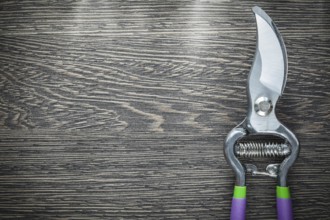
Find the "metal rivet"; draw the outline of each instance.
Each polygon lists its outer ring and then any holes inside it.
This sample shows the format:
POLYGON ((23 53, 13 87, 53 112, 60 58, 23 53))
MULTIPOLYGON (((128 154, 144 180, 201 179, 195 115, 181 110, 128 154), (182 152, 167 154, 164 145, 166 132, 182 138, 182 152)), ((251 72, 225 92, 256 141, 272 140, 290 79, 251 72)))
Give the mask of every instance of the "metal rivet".
POLYGON ((258 115, 262 116, 266 116, 272 111, 273 107, 272 103, 270 99, 266 97, 259 97, 255 102, 255 110, 258 115))

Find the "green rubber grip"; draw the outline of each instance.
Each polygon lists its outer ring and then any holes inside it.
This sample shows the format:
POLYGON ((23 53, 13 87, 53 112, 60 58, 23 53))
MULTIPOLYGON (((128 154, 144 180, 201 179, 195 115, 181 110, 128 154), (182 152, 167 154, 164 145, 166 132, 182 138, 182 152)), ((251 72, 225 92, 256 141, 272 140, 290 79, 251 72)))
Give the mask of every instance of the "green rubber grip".
POLYGON ((233 198, 240 198, 238 199, 246 198, 246 186, 236 186, 235 185, 234 190, 233 198))
POLYGON ((290 193, 289 187, 285 187, 277 186, 276 191, 277 198, 288 199, 290 199, 291 198, 290 193))

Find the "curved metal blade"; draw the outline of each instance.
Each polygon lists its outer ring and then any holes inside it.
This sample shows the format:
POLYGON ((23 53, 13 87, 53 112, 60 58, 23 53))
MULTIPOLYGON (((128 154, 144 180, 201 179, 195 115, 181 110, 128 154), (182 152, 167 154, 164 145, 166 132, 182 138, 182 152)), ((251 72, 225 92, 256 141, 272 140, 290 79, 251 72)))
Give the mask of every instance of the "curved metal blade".
POLYGON ((256 6, 252 8, 255 15, 257 24, 258 40, 256 51, 256 56, 252 68, 250 75, 250 78, 254 85, 249 85, 255 87, 258 82, 279 96, 282 94, 285 86, 287 75, 287 55, 285 46, 282 38, 277 28, 270 17, 259 7, 256 6))

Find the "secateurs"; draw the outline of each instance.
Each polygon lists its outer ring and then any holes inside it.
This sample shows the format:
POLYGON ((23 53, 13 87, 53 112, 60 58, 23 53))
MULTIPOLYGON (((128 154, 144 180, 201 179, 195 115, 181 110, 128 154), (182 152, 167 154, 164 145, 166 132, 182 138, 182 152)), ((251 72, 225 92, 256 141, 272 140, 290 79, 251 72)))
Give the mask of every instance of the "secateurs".
POLYGON ((271 18, 259 7, 254 7, 253 10, 256 18, 257 28, 257 46, 254 61, 249 75, 247 88, 248 104, 248 108, 247 117, 236 127, 229 133, 225 142, 224 152, 227 161, 234 171, 236 176, 236 181, 235 185, 231 211, 231 220, 245 220, 246 197, 245 174, 250 172, 253 175, 263 175, 277 178, 278 184, 276 189, 277 199, 277 212, 279 220, 293 220, 292 206, 289 189, 287 186, 287 175, 290 168, 296 160, 299 150, 299 142, 293 133, 278 120, 275 114, 275 107, 278 99, 282 94, 286 83, 287 73, 287 58, 286 49, 281 36, 271 18), (242 162, 242 157, 276 157, 283 158, 282 162, 278 164, 269 164, 264 171, 260 171, 255 164, 246 164, 242 162), (281 139, 282 143, 259 142, 266 136, 273 136, 281 139), (254 137, 258 137, 260 140, 251 142, 254 137))

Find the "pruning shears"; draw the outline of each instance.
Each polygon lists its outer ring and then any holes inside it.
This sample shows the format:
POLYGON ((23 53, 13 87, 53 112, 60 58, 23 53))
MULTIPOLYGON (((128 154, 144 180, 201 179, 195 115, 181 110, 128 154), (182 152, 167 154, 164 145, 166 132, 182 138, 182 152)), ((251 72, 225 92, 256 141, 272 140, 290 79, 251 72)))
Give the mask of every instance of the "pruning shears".
POLYGON ((278 98, 282 95, 286 84, 288 63, 286 49, 282 38, 277 28, 271 18, 260 8, 256 6, 252 8, 256 18, 257 28, 257 44, 254 61, 249 75, 247 88, 248 108, 247 115, 243 122, 230 131, 225 142, 224 151, 226 159, 229 164, 235 173, 236 179, 232 203, 230 220, 245 220, 246 198, 246 173, 250 173, 255 176, 256 175, 269 176, 277 179, 276 195, 277 197, 277 214, 279 220, 293 220, 293 214, 292 205, 289 188, 287 185, 287 179, 288 171, 295 161, 299 152, 299 143, 293 132, 291 131, 278 120, 275 113, 275 108, 278 98), (245 157, 251 158, 260 157, 278 157, 283 159, 281 163, 275 164, 270 164, 262 171, 254 164, 247 164, 240 161, 245 157), (281 143, 273 142, 267 142, 262 139, 265 137, 273 136, 279 138, 281 143), (258 141, 251 141, 251 139, 258 137, 258 141))

